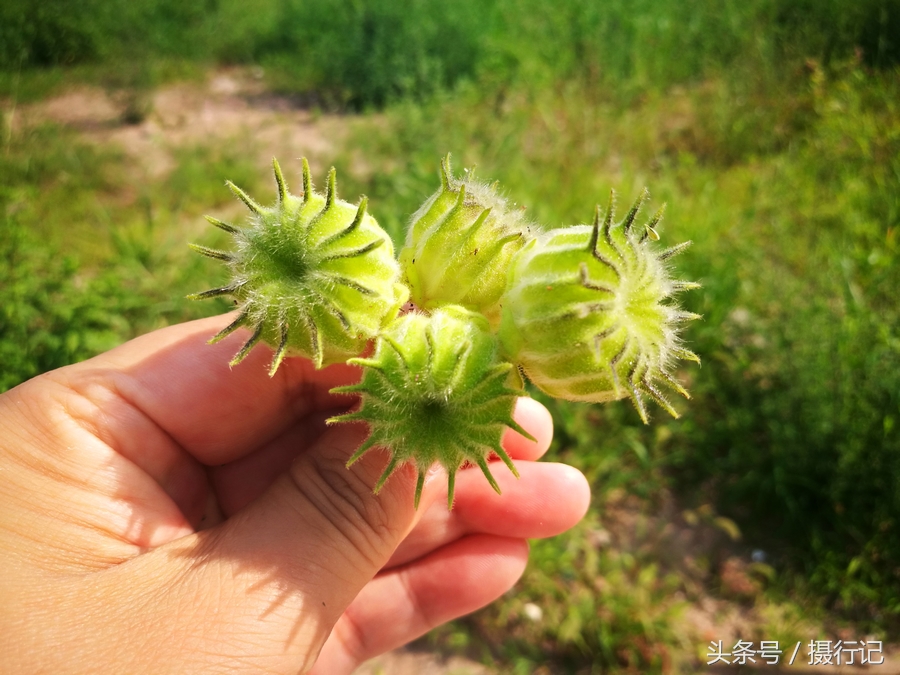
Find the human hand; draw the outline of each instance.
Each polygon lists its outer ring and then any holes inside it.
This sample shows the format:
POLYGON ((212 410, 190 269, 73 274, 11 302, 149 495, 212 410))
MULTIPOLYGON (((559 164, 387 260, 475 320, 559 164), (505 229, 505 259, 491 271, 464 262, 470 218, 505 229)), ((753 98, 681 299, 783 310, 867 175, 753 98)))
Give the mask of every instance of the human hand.
POLYGON ((157 330, 89 361, 40 376, 0 396, 0 670, 5 672, 102 673, 278 672, 349 673, 362 661, 403 644, 442 623, 487 604, 511 587, 525 568, 528 538, 552 536, 572 527, 585 512, 590 494, 585 478, 570 466, 534 462, 549 446, 553 426, 545 408, 530 399, 520 400, 514 417, 538 442, 508 431, 503 443, 522 476, 518 481, 501 467, 494 472, 503 496, 495 495, 477 468, 459 472, 453 512, 446 510, 446 475, 430 475, 418 512, 413 509, 414 470, 399 470, 376 497, 371 491, 387 460, 383 451, 372 451, 349 470, 343 465, 367 434, 364 425, 325 426, 325 419, 351 404, 328 390, 359 378, 356 368, 337 365, 317 372, 303 359, 288 359, 271 380, 266 373, 267 351, 260 346, 234 371, 225 365, 245 336, 236 335, 213 347, 205 342, 228 318, 217 317, 157 330))

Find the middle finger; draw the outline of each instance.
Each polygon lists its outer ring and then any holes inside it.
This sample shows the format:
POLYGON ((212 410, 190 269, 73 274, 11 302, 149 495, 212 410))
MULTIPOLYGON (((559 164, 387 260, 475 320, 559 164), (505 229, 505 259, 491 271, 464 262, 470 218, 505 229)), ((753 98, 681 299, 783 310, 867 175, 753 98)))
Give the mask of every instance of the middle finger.
POLYGON ((413 529, 396 550, 385 568, 401 565, 421 557, 466 535, 477 533, 527 539, 555 536, 568 529, 586 513, 590 497, 590 491, 585 477, 576 469, 564 464, 515 461, 520 476, 518 480, 499 463, 491 463, 496 469, 495 478, 501 489, 499 496, 493 491, 477 467, 467 468, 457 473, 455 501, 451 512, 446 507, 446 476, 435 476, 426 485, 426 493, 430 487, 434 493, 421 501, 427 506, 413 529))

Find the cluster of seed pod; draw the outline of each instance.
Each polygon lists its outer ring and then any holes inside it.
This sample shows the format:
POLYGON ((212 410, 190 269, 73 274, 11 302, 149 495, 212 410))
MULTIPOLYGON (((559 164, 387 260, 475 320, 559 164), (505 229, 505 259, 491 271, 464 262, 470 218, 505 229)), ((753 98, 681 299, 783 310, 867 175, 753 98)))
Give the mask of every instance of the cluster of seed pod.
POLYGON ((198 253, 224 261, 232 272, 229 284, 192 297, 234 296, 239 317, 210 341, 217 341, 245 325, 252 335, 231 362, 237 365, 260 339, 276 349, 269 373, 274 374, 285 355, 306 356, 319 367, 345 361, 362 367, 362 381, 333 391, 360 397, 360 407, 329 422, 363 421, 369 426, 369 438, 349 460, 348 467, 374 446, 386 449, 392 457, 376 486, 376 492, 399 465, 411 463, 419 472, 414 502, 418 506, 427 470, 437 462, 449 473, 448 507, 452 507, 455 473, 467 462, 479 466, 494 489, 500 492, 487 463, 495 452, 516 476, 516 469, 500 442, 507 427, 529 436, 511 417, 516 397, 525 393, 522 373, 543 392, 565 400, 603 402, 629 397, 646 424, 648 398, 677 417, 662 389, 688 394, 671 374, 677 359, 699 360, 679 341, 679 324, 697 317, 670 304, 674 294, 698 285, 670 279, 666 262, 687 247, 687 242, 658 252, 654 248, 661 211, 640 227, 635 221, 648 193, 644 191, 621 222, 614 222, 614 199, 603 214, 598 205, 593 223, 541 231, 499 195, 496 186, 453 176, 448 156, 441 164, 441 186, 411 218, 404 246, 395 260, 391 240, 368 213, 365 196, 356 206, 338 199, 334 168, 329 174, 324 196, 313 190, 308 164, 303 160, 303 195, 291 195, 276 161, 273 165, 278 192, 274 206, 262 207, 231 182, 228 187, 253 213, 248 226, 239 228, 210 217, 210 223, 234 235, 235 249, 227 252, 194 245, 198 253), (371 358, 356 357, 373 338, 376 346, 371 358), (401 312, 408 299, 413 309, 401 312))

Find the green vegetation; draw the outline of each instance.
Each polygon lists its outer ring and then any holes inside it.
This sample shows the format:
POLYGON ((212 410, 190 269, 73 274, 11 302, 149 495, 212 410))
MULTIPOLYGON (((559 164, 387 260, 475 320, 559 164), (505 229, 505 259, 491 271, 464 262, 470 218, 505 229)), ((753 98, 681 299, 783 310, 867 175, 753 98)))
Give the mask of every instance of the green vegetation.
POLYGON ((208 282, 210 270, 184 246, 188 232, 196 232, 196 241, 210 241, 208 229, 197 223, 205 206, 228 201, 222 193, 220 176, 227 173, 252 184, 258 178, 235 150, 190 149, 177 153, 178 165, 164 180, 146 183, 135 196, 130 185, 139 179, 120 152, 85 145, 72 132, 46 125, 13 134, 4 154, 0 155, 0 286, 3 290, 0 325, 0 390, 7 389, 32 376, 89 357, 144 332, 172 323, 224 311, 229 307, 221 301, 212 304, 187 302, 183 288, 208 282))
MULTIPOLYGON (((856 621, 855 634, 896 635, 900 620, 900 252, 900 6, 885 0, 806 2, 571 2, 555 12, 536 0, 442 3, 420 0, 397 12, 395 3, 269 1, 205 3, 186 8, 161 1, 138 3, 82 3, 83 11, 63 13, 63 3, 6 3, 0 11, 0 95, 7 120, 17 101, 43 94, 63 80, 59 68, 76 63, 85 80, 146 87, 197 68, 178 61, 262 64, 270 87, 302 94, 323 105, 384 110, 353 121, 353 135, 333 149, 343 195, 368 194, 370 210, 397 240, 410 214, 437 185, 436 162, 446 153, 504 186, 532 219, 550 226, 587 222, 612 187, 628 202, 646 185, 668 209, 660 230, 664 246, 692 238, 695 246, 676 261, 678 277, 699 280, 704 289, 684 295, 685 308, 705 316, 685 331, 687 345, 704 359, 702 367, 683 370, 694 400, 675 403, 683 418, 671 421, 659 409, 646 429, 627 402, 596 406, 550 403, 558 424, 552 456, 582 468, 595 486, 595 505, 585 524, 568 536, 534 545, 534 561, 515 595, 430 637, 434 642, 471 651, 508 672, 669 672, 704 654, 705 644, 678 629, 686 607, 707 594, 729 596, 721 569, 725 557, 764 548, 768 563, 748 573, 759 591, 734 600, 761 617, 757 639, 812 639, 803 623, 856 621), (716 532, 712 544, 674 550, 653 532, 661 513, 684 533, 716 532), (126 73, 111 63, 127 48, 140 56, 126 73), (526 602, 543 610, 540 620, 527 619, 526 602), (626 526, 616 519, 626 510, 640 515, 626 526), (148 30, 126 32, 138 20, 148 30)), ((218 243, 200 216, 228 208, 224 177, 264 195, 269 177, 247 159, 254 140, 179 150, 170 174, 149 180, 118 151, 90 146, 64 128, 4 126, 0 159, 0 389, 149 329, 224 308, 179 299, 218 280, 184 242, 218 243)), ((284 163, 289 180, 300 172, 284 163)))
POLYGON ((889 0, 757 0, 753 2, 700 0, 672 3, 650 0, 570 1, 559 7, 537 0, 500 0, 453 2, 425 0, 351 2, 344 0, 209 0, 187 4, 176 0, 85 0, 74 6, 65 0, 45 0, 39 3, 11 0, 0 7, 0 67, 10 72, 20 68, 117 63, 111 72, 139 83, 161 77, 159 59, 270 65, 278 85, 312 94, 327 105, 378 106, 400 97, 422 97, 466 79, 494 85, 514 81, 533 89, 578 79, 636 93, 705 75, 710 68, 732 67, 754 54, 757 66, 781 72, 784 58, 815 58, 825 63, 846 58, 859 48, 867 65, 887 67, 900 61, 900 6, 889 0))

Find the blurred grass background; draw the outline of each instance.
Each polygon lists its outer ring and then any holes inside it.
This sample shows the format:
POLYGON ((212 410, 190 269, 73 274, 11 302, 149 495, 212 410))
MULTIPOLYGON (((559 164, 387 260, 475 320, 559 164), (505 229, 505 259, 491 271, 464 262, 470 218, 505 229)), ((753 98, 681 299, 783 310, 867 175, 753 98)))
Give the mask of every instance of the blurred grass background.
POLYGON ((273 190, 251 159, 253 138, 181 148, 164 176, 136 176, 125 152, 83 141, 75 130, 56 124, 13 123, 19 109, 75 85, 99 86, 124 97, 123 125, 147 119, 146 94, 172 81, 202 81, 212 67, 261 67, 266 88, 322 113, 343 115, 351 130, 324 161, 337 165, 345 198, 367 193, 371 210, 399 241, 407 218, 437 186, 437 160, 452 150, 457 167, 475 165, 547 227, 587 221, 612 187, 628 202, 648 185, 655 203, 668 202, 663 243, 693 239, 694 246, 676 261, 680 277, 700 281, 704 288, 684 295, 684 305, 705 317, 685 331, 686 342, 704 361, 680 373, 694 399, 678 404, 682 419, 666 419, 660 411, 646 428, 626 404, 591 406, 548 402, 558 422, 552 457, 581 467, 595 487, 592 511, 575 533, 533 546, 533 562, 516 591, 492 607, 431 635, 430 643, 475 654, 502 672, 674 672, 696 665, 713 635, 688 635, 684 618, 706 598, 727 598, 757 618, 755 639, 813 639, 806 624, 894 638, 900 625, 900 4, 895 0, 607 0, 572 0, 556 7, 537 0, 318 0, 204 0, 6 1, 0 7, 0 292, 0 391, 48 369, 79 360, 152 328, 227 309, 225 304, 187 302, 184 294, 214 285, 220 270, 186 251, 186 240, 216 243, 200 217, 232 206, 226 176, 262 198, 273 190), (747 593, 728 583, 727 560, 746 560, 747 593))

